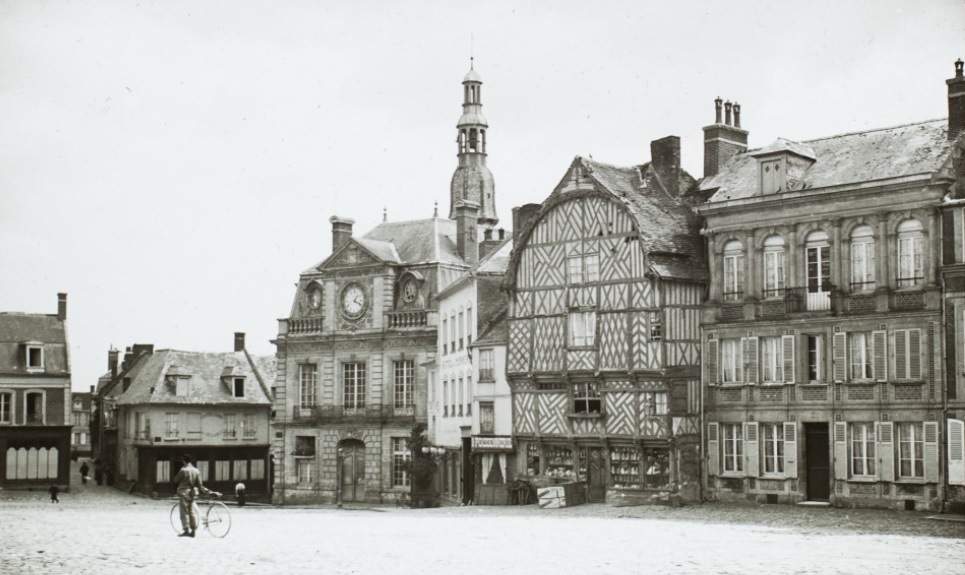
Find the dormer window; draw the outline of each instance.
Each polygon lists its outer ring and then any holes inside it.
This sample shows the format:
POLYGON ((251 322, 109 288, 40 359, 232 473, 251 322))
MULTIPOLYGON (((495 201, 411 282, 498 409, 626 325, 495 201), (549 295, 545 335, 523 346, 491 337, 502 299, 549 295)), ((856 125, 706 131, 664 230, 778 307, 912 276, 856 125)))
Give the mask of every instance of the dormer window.
POLYGON ((190 378, 186 377, 175 377, 175 392, 176 396, 184 397, 189 395, 190 389, 190 378))
POLYGON ((245 378, 241 377, 235 377, 233 380, 233 397, 239 398, 243 398, 245 395, 245 378))
POLYGON ((44 370, 44 353, 43 344, 36 342, 28 342, 25 347, 25 361, 27 372, 35 372, 44 370))
POLYGON ((785 191, 786 178, 785 171, 783 164, 783 157, 771 160, 761 161, 760 165, 761 173, 761 185, 762 195, 774 194, 785 191))

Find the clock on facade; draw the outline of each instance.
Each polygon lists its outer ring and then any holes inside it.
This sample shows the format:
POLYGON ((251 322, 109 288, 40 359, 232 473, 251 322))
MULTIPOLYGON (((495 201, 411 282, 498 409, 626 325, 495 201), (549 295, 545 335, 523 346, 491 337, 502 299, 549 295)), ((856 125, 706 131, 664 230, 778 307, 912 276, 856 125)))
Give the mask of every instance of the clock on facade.
POLYGON ((410 303, 414 301, 418 294, 418 286, 415 280, 410 277, 405 280, 402 286, 402 297, 405 302, 410 303))
POLYGON ((365 291, 362 286, 356 283, 352 283, 345 287, 342 292, 341 303, 342 312, 347 317, 351 319, 355 319, 361 316, 365 310, 367 305, 367 300, 365 291))

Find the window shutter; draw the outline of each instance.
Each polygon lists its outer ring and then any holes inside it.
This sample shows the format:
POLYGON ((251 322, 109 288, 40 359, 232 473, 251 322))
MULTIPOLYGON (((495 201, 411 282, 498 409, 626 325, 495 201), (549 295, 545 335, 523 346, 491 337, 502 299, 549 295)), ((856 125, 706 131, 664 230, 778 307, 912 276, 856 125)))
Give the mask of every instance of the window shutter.
POLYGON ((844 480, 848 477, 847 422, 834 422, 834 473, 835 479, 844 480))
POLYGON ((718 442, 719 425, 715 421, 708 424, 707 434, 708 442, 707 449, 708 475, 713 476, 719 475, 720 461, 719 440, 718 442))
POLYGON ((833 376, 835 383, 840 383, 845 381, 847 372, 847 358, 846 353, 847 339, 847 334, 843 332, 833 333, 832 348, 833 376))
POLYGON ((965 421, 953 419, 948 419, 948 481, 949 485, 965 485, 965 421))
POLYGON ((894 482, 894 456, 893 433, 893 422, 876 422, 876 428, 878 441, 877 445, 878 463, 878 479, 882 481, 894 482))
POLYGON ((758 369, 759 364, 758 360, 759 354, 759 337, 747 337, 742 339, 745 382, 755 384, 759 382, 758 369))
POLYGON ((908 367, 907 356, 908 358, 907 336, 908 330, 896 330, 894 334, 894 376, 896 380, 907 379, 907 372, 908 367))
POLYGON ((908 377, 911 379, 922 379, 921 367, 922 365, 921 356, 921 331, 918 329, 909 330, 908 352, 909 354, 909 370, 908 377))
POLYGON ((707 384, 714 385, 719 383, 719 352, 718 354, 719 341, 715 339, 706 341, 707 384))
POLYGON ((758 477, 760 473, 758 430, 758 422, 746 422, 744 425, 744 451, 746 462, 745 469, 747 477, 758 477))
POLYGON ((782 336, 784 379, 786 383, 793 383, 796 381, 795 372, 795 336, 791 335, 782 336))
POLYGON ((783 422, 784 440, 785 468, 785 476, 789 478, 796 478, 798 475, 797 462, 798 455, 796 437, 796 422, 783 422))
POLYGON ((872 331, 873 370, 876 381, 887 381, 887 376, 886 367, 887 363, 886 346, 886 337, 887 335, 885 331, 872 331))
POLYGON ((939 448, 938 441, 939 429, 937 421, 926 421, 924 424, 924 465, 925 481, 929 483, 937 483, 939 480, 939 448))

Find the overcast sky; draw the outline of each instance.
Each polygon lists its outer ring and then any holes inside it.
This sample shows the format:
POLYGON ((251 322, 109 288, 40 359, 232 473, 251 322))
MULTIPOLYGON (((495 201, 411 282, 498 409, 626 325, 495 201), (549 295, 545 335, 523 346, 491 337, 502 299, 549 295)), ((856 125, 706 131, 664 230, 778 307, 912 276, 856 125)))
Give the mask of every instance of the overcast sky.
POLYGON ((382 221, 431 218, 434 202, 448 215, 450 178, 456 165, 455 125, 461 113, 461 83, 474 54, 488 125, 488 161, 496 183, 496 206, 503 225, 511 228, 511 207, 546 198, 577 154, 620 166, 649 161, 649 141, 669 135, 682 137, 684 169, 702 177, 702 127, 713 122, 715 96, 739 102, 752 148, 781 137, 800 140, 948 116, 946 84, 956 59, 965 56, 965 4, 961 0, 776 2, 768 1, 425 2, 403 1, 0 1, 0 311, 56 313, 56 292, 67 292, 74 390, 86 391, 107 368, 107 350, 144 342, 180 350, 231 351, 234 331, 246 332, 250 352, 273 355, 278 319, 289 314, 299 274, 331 253, 330 215, 353 217, 359 236, 382 221))

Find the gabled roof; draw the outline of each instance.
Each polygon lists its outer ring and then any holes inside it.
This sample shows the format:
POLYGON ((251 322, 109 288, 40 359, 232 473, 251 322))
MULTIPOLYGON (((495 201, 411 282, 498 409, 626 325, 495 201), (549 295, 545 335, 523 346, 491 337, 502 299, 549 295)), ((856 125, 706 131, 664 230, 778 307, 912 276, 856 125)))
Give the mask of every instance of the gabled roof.
POLYGON ((246 352, 215 353, 168 350, 159 350, 139 361, 135 369, 130 370, 131 383, 117 401, 118 405, 163 404, 220 405, 228 404, 251 405, 270 405, 271 401, 264 383, 275 381, 275 358, 251 356, 251 362, 246 352), (224 373, 231 373, 230 378, 245 377, 245 397, 234 397, 230 387, 223 379, 224 373), (188 376, 190 392, 185 396, 177 396, 175 386, 168 376, 188 376))
POLYGON ((479 337, 471 345, 471 347, 484 347, 492 345, 506 345, 508 336, 508 325, 506 321, 507 307, 504 301, 502 307, 487 324, 480 331, 479 337))
MULTIPOLYGON (((521 249, 533 228, 543 215, 558 204, 569 200, 577 192, 569 191, 563 192, 563 187, 574 170, 579 170, 592 181, 597 192, 624 206, 634 222, 650 269, 655 275, 668 279, 704 281, 708 278, 702 241, 699 234, 700 221, 691 209, 697 197, 685 194, 697 181, 681 169, 676 187, 682 193, 675 195, 670 193, 651 163, 629 167, 618 167, 582 157, 576 157, 556 190, 544 201, 537 214, 525 226, 520 236, 522 240, 516 247, 521 249)), ((513 275, 516 264, 510 264, 508 275, 513 275)), ((521 250, 517 249, 512 258, 517 258, 521 250)))
POLYGON ((943 165, 954 143, 947 140, 947 120, 941 119, 887 128, 845 134, 795 143, 783 140, 764 148, 751 150, 736 155, 721 167, 718 174, 699 183, 700 191, 715 191, 708 203, 753 197, 760 194, 757 156, 783 141, 786 147, 794 146, 793 151, 810 150, 815 161, 803 174, 803 189, 837 186, 935 173, 943 165))
POLYGON ((69 370, 69 364, 65 323, 56 315, 4 312, 0 316, 0 373, 26 373, 23 345, 28 342, 43 344, 44 350, 44 373, 66 374, 69 370))
POLYGON ((407 265, 429 263, 464 263, 456 248, 456 221, 437 217, 424 220, 416 220, 397 222, 383 222, 364 235, 362 240, 373 240, 391 244, 398 253, 399 262, 407 265))

